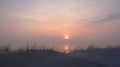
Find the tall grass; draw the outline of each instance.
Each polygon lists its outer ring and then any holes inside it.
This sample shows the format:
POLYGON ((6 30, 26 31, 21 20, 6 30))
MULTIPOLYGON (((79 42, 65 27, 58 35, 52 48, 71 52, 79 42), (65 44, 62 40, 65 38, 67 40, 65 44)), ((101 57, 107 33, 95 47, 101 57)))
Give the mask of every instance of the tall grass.
POLYGON ((104 48, 100 47, 96 47, 93 45, 88 46, 86 49, 81 48, 77 48, 69 52, 71 53, 82 52, 92 50, 96 49, 107 50, 112 50, 112 51, 116 50, 120 50, 120 46, 107 46, 104 48))
MULTIPOLYGON (((27 43, 26 46, 22 47, 24 46, 18 47, 19 48, 15 51, 18 52, 31 51, 40 51, 47 50, 60 51, 58 50, 54 47, 55 46, 51 47, 43 45, 39 45, 39 46, 35 44, 29 43, 27 43)), ((76 48, 76 49, 70 51, 70 53, 77 52, 81 52, 94 49, 98 49, 98 47, 96 47, 92 45, 89 46, 85 49, 81 48, 80 50, 80 48, 76 48)), ((0 46, 0 52, 12 52, 12 49, 10 45, 6 45, 4 46, 0 46)), ((116 50, 120 49, 120 47, 118 46, 116 47, 112 46, 108 46, 104 48, 100 48, 100 46, 99 49, 103 49, 112 50, 116 50)))
POLYGON ((0 46, 0 52, 10 52, 11 51, 11 47, 8 45, 4 46, 0 46))
MULTIPOLYGON (((37 47, 39 46, 28 46, 28 45, 25 47, 20 47, 14 52, 20 52, 33 51, 47 51, 45 50, 54 51, 58 51, 54 48, 56 47, 52 47, 42 46, 37 47)), ((8 45, 6 46, 0 46, 0 53, 11 52, 12 52, 12 50, 10 46, 8 45)))

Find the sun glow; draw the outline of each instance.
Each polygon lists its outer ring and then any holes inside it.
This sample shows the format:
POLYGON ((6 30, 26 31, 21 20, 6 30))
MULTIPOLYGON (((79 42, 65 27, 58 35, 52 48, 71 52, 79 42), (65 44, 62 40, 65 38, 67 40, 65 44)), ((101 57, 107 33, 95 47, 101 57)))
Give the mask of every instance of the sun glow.
POLYGON ((65 39, 69 39, 69 36, 67 35, 65 35, 65 39))

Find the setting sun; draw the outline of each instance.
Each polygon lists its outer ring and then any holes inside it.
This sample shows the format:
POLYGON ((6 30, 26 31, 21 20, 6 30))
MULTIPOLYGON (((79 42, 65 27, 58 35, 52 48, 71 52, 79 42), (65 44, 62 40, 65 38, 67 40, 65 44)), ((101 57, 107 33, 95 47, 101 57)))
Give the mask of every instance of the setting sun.
POLYGON ((65 35, 65 39, 69 39, 69 36, 67 35, 65 35))

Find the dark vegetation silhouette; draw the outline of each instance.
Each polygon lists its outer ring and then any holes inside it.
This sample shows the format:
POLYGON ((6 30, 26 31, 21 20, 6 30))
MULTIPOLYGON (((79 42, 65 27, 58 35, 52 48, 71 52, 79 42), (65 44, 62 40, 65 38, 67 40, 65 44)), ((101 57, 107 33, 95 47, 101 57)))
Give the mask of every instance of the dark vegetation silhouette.
POLYGON ((0 52, 10 52, 10 48, 11 49, 9 45, 5 45, 7 46, 0 46, 0 52))
POLYGON ((17 51, 12 51, 10 46, 8 45, 6 46, 1 46, 0 49, 0 67, 120 67, 120 63, 119 65, 120 59, 120 47, 111 47, 111 46, 104 48, 97 48, 91 45, 92 46, 90 46, 86 49, 76 49, 67 54, 62 52, 56 51, 58 50, 54 48, 56 47, 53 47, 49 48, 51 47, 41 46, 39 47, 34 45, 32 46, 28 46, 27 44, 27 46, 23 48, 24 47, 20 47, 17 51))

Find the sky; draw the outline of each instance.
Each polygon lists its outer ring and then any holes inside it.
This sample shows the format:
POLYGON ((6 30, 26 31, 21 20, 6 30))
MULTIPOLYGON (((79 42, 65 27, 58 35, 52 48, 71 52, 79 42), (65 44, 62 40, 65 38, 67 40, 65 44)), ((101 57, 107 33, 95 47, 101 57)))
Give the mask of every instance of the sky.
POLYGON ((68 44, 72 46, 86 47, 92 44, 96 46, 110 46, 108 45, 119 46, 120 44, 120 7, 119 9, 120 4, 120 0, 0 0, 0 39, 2 40, 6 39, 15 41, 16 40, 22 41, 23 40, 28 40, 37 41, 45 43, 60 45, 68 44), (66 41, 64 38, 65 35, 69 35, 69 39, 66 41))

